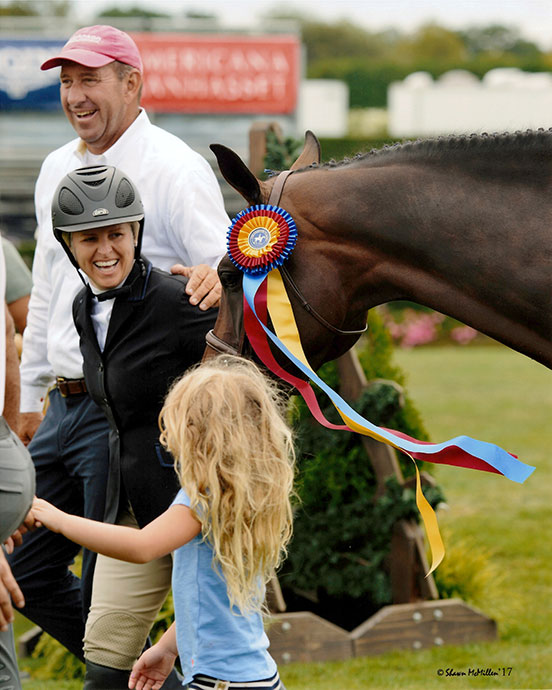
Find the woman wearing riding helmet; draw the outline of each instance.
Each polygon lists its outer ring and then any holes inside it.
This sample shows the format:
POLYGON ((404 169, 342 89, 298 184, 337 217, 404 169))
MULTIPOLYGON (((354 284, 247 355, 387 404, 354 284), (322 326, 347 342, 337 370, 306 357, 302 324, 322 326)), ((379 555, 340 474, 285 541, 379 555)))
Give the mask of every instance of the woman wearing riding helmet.
MULTIPOLYGON (((139 193, 125 173, 109 165, 77 169, 65 176, 57 188, 52 205, 53 231, 85 284, 73 303, 73 317, 79 334, 87 392, 103 410, 110 424, 110 471, 106 494, 105 521, 141 528, 168 509, 179 488, 172 459, 159 444, 158 416, 170 384, 203 356, 206 332, 215 324, 216 310, 203 311, 191 304, 185 291, 186 279, 157 270, 140 252, 144 215, 139 193)), ((84 647, 87 669, 84 690, 126 688, 130 669, 143 648, 150 628, 170 588, 172 562, 170 556, 145 564, 133 564, 98 556, 94 577, 92 601, 85 632, 84 647)), ((168 678, 163 688, 177 687, 168 678)))

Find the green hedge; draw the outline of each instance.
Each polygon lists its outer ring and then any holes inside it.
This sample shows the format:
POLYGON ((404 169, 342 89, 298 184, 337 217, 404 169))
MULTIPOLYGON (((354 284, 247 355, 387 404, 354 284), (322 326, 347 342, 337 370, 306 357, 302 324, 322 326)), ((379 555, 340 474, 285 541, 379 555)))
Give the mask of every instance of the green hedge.
POLYGON ((467 70, 480 78, 490 70, 495 68, 514 67, 530 72, 549 71, 550 65, 546 55, 537 55, 522 57, 505 54, 487 54, 472 59, 460 60, 447 60, 421 59, 405 62, 371 60, 360 57, 345 57, 319 60, 309 66, 307 77, 311 79, 337 79, 343 81, 348 85, 350 106, 354 108, 379 107, 386 107, 388 103, 388 88, 394 82, 401 81, 411 73, 419 71, 427 72, 436 79, 450 70, 459 69, 467 70))
POLYGON ((386 145, 394 144, 398 140, 387 138, 364 138, 345 137, 341 138, 320 138, 322 161, 327 162, 331 160, 339 161, 348 158, 353 157, 358 154, 366 153, 374 149, 378 149, 382 148, 386 145))

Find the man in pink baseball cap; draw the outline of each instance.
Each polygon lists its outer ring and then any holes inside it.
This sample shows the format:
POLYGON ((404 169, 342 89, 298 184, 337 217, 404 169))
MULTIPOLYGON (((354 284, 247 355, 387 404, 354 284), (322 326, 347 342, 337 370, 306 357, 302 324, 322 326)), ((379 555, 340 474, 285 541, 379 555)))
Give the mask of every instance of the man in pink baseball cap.
POLYGON ((42 71, 61 66, 61 104, 70 123, 93 154, 101 154, 116 142, 139 114, 139 102, 141 93, 143 68, 140 54, 134 40, 126 33, 108 25, 96 25, 80 29, 74 33, 63 47, 59 54, 45 61, 41 66, 42 71))
POLYGON ((108 25, 98 25, 79 29, 71 36, 58 55, 48 59, 41 66, 41 70, 47 70, 57 66, 61 66, 65 59, 88 67, 102 67, 116 60, 133 67, 143 73, 141 56, 134 40, 126 33, 108 25))
MULTIPOLYGON (((144 253, 156 268, 186 275, 189 301, 203 311, 217 305, 221 290, 215 268, 226 249, 225 237, 229 221, 218 182, 208 162, 181 139, 151 123, 140 103, 143 67, 138 47, 129 35, 111 26, 96 25, 78 29, 57 54, 44 62, 41 69, 60 68, 60 98, 65 113, 78 137, 47 155, 36 184, 37 245, 33 265, 33 284, 22 354, 20 436, 32 455, 37 475, 37 494, 64 510, 111 523, 118 517, 105 512, 111 464, 109 428, 105 415, 88 394, 83 376, 83 363, 72 315, 73 302, 82 285, 75 271, 68 271, 68 257, 53 236, 51 220, 52 197, 63 176, 79 167, 113 165, 129 175, 139 191, 146 216, 142 241, 144 253), (49 402, 46 413, 42 413, 46 397, 49 402)), ((143 612, 144 592, 161 592, 170 580, 170 572, 138 566, 134 578, 122 580, 112 575, 102 580, 114 585, 104 589, 91 583, 101 580, 101 567, 95 565, 95 555, 84 550, 80 581, 68 569, 79 548, 58 534, 37 530, 12 555, 10 564, 27 602, 22 612, 86 663, 85 690, 127 688, 129 672, 150 629, 143 612)), ((166 680, 162 688, 182 687, 174 674, 166 680)))

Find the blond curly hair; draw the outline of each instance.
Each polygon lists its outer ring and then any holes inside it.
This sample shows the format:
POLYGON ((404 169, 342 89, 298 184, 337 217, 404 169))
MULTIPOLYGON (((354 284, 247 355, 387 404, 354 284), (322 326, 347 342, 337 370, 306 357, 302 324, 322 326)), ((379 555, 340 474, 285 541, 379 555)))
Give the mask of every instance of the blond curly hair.
POLYGON ((264 588, 285 555, 292 532, 292 504, 294 473, 294 455, 292 434, 284 419, 285 405, 275 385, 266 378, 252 362, 236 357, 222 356, 209 361, 189 371, 171 387, 160 415, 161 443, 175 457, 175 468, 182 486, 190 498, 192 511, 201 524, 203 536, 213 547, 213 566, 226 581, 230 604, 245 613, 262 609, 264 588))

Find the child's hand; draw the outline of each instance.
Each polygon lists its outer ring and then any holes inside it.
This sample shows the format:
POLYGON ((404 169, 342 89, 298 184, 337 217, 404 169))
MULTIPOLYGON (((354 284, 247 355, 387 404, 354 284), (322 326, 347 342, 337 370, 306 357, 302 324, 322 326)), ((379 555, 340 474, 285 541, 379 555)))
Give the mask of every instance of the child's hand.
POLYGON ((170 673, 174 665, 177 656, 158 643, 145 651, 135 663, 131 672, 128 685, 129 689, 144 690, 159 690, 170 673))
POLYGON ((34 531, 37 527, 35 518, 31 510, 29 510, 23 522, 13 533, 10 537, 8 537, 4 543, 4 547, 7 554, 11 554, 14 550, 14 548, 21 545, 23 541, 23 535, 30 531, 34 531))
POLYGON ((62 528, 62 521, 65 513, 43 499, 35 497, 32 506, 32 513, 37 527, 43 525, 52 531, 56 532, 60 532, 62 528))

